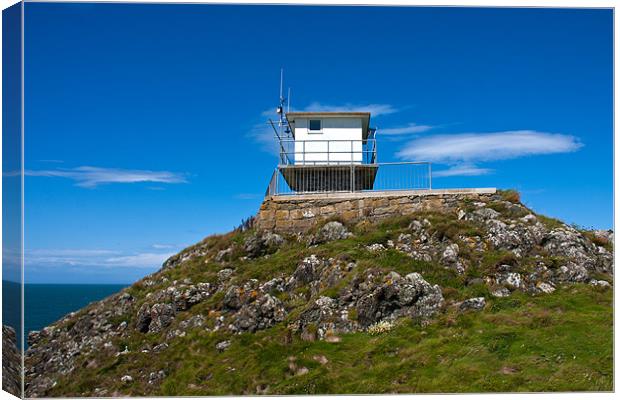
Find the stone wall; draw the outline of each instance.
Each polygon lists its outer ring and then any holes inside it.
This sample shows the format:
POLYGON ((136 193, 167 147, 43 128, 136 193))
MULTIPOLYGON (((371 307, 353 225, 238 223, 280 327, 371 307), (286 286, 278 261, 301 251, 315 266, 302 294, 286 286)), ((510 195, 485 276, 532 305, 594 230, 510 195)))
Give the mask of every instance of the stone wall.
POLYGON ((364 220, 374 221, 391 216, 406 215, 421 211, 448 211, 456 208, 458 203, 467 198, 473 201, 488 201, 499 197, 494 189, 471 189, 467 190, 430 190, 419 193, 405 192, 360 193, 343 194, 335 196, 325 195, 268 196, 264 200, 256 217, 256 227, 261 230, 271 230, 282 233, 290 233, 305 232, 321 221, 336 218, 346 223, 354 223, 364 220))

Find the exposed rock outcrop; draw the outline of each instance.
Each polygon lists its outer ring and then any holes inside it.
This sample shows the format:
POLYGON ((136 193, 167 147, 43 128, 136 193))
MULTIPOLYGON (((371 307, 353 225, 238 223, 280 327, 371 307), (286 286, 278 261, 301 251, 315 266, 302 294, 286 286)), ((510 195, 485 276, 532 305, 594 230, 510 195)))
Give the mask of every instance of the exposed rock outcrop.
POLYGON ((18 397, 22 397, 21 380, 21 357, 20 352, 17 347, 16 332, 12 327, 3 324, 2 329, 2 389, 7 392, 12 394, 18 397))

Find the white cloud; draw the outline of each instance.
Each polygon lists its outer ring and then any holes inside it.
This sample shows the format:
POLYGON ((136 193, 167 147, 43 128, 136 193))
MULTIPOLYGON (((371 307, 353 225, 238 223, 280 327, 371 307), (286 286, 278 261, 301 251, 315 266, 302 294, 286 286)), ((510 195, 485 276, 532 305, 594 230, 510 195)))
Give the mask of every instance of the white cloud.
POLYGON ((432 172, 433 177, 440 177, 463 176, 474 176, 485 175, 493 172, 492 169, 485 168, 481 168, 471 164, 464 164, 462 165, 456 165, 444 170, 434 171, 432 172))
POLYGON ((175 254, 173 253, 138 253, 138 254, 115 257, 108 258, 103 261, 105 266, 121 267, 144 268, 148 268, 161 265, 168 258, 175 254))
POLYGON ((171 249, 175 247, 175 246, 168 244, 154 244, 151 246, 155 249, 171 249))
POLYGON ((77 186, 87 188, 93 188, 101 184, 120 183, 154 182, 163 183, 187 183, 186 177, 182 174, 166 171, 134 170, 111 168, 103 168, 88 166, 82 166, 75 168, 68 169, 42 170, 29 170, 25 171, 25 176, 46 177, 56 177, 70 179, 75 181, 77 186))
POLYGON ((582 147, 578 139, 573 136, 527 130, 486 133, 470 133, 447 135, 438 135, 416 139, 409 142, 396 154, 400 159, 426 161, 437 163, 456 164, 468 163, 472 164, 478 162, 511 159, 525 156, 573 152, 582 147))
POLYGON ((399 110, 393 106, 388 104, 354 104, 348 103, 341 105, 330 105, 317 102, 313 102, 306 107, 300 110, 296 110, 294 111, 323 112, 370 112, 372 116, 376 117, 382 115, 392 114, 398 112, 399 110))
POLYGON ((91 268, 96 267, 156 268, 162 265, 165 260, 174 254, 170 251, 164 252, 140 252, 128 254, 113 250, 93 249, 30 249, 25 251, 24 261, 27 266, 48 267, 60 267, 67 266, 91 268))
POLYGON ((256 142, 260 147, 264 151, 278 156, 280 152, 277 140, 273 129, 268 122, 262 122, 264 123, 255 124, 252 128, 248 133, 247 136, 256 142))
POLYGON ((410 123, 405 126, 389 128, 382 128, 378 130, 379 135, 399 135, 425 132, 432 129, 434 126, 424 125, 419 125, 415 123, 410 123))

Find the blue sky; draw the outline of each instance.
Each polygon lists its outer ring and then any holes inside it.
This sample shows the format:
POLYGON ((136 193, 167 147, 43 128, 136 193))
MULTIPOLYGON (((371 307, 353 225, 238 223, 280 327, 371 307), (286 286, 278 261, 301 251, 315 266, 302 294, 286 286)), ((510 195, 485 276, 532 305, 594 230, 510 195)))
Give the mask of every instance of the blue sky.
POLYGON ((434 187, 491 187, 519 189, 525 202, 539 212, 587 227, 611 228, 613 209, 612 14, 611 10, 439 8, 74 4, 26 3, 25 27, 26 233, 26 282, 130 282, 157 269, 164 258, 212 233, 227 231, 257 210, 276 161, 265 122, 277 102, 280 67, 285 67, 286 86, 291 86, 293 110, 367 110, 373 113, 371 124, 379 127, 381 161, 426 160, 434 162, 434 187))

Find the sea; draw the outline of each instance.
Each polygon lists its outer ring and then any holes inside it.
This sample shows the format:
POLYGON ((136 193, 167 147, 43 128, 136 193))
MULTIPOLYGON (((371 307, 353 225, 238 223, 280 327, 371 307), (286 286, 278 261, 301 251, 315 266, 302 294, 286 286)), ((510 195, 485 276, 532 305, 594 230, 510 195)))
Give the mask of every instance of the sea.
MULTIPOLYGON (((26 338, 30 331, 39 330, 57 321, 70 312, 76 311, 91 303, 105 298, 123 289, 129 285, 113 284, 25 284, 25 313, 24 328, 26 338)), ((19 284, 3 280, 3 323, 15 328, 19 327, 19 299, 20 295, 19 284)))

